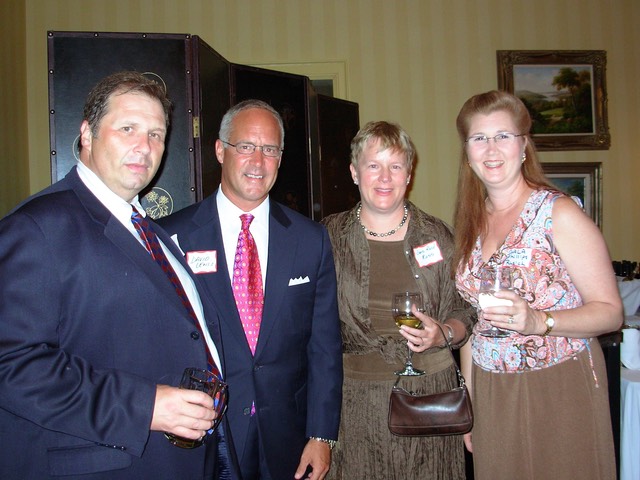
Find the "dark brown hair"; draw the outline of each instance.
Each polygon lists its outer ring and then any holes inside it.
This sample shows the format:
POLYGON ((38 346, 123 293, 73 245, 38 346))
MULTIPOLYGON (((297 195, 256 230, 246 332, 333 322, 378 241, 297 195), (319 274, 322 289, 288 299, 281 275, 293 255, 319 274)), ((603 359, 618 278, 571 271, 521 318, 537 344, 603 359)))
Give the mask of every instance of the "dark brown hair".
POLYGON ((129 93, 143 94, 159 101, 162 105, 165 116, 165 123, 168 128, 170 121, 171 103, 167 96, 164 86, 138 72, 130 71, 122 71, 110 75, 104 78, 92 89, 87 98, 84 106, 83 119, 88 122, 93 135, 96 136, 99 129, 100 122, 106 114, 108 110, 110 98, 115 95, 119 95, 129 93))

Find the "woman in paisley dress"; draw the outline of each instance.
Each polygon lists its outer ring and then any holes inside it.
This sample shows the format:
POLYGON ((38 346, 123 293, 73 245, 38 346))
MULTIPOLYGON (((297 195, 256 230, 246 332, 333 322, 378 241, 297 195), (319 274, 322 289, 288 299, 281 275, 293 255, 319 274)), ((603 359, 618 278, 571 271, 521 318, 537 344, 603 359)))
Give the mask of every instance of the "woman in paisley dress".
POLYGON ((515 96, 507 92, 491 91, 471 97, 463 106, 457 118, 457 127, 462 146, 455 216, 455 243, 456 286, 464 298, 478 309, 478 320, 471 339, 461 352, 463 369, 472 393, 475 421, 473 432, 465 436, 465 445, 473 453, 475 479, 612 479, 617 476, 609 410, 606 370, 597 336, 618 329, 622 321, 622 305, 608 251, 600 231, 575 200, 559 191, 545 178, 530 136, 531 118, 524 104, 515 96), (478 304, 479 273, 486 264, 509 266, 514 269, 512 290, 496 293, 496 297, 509 300, 512 304, 481 309, 478 304), (509 336, 501 338, 484 336, 477 333, 492 326, 511 331, 509 336))

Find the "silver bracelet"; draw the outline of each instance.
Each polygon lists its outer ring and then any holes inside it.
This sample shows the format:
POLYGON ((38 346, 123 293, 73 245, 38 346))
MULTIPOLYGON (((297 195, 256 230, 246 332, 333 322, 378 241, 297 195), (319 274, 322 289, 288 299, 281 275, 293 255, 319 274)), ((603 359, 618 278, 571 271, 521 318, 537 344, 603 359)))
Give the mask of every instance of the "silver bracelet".
POLYGON ((446 343, 450 343, 453 341, 454 337, 454 333, 453 329, 450 325, 443 322, 443 325, 448 328, 446 343))
POLYGON ((334 440, 326 439, 318 437, 310 437, 310 439, 314 440, 328 444, 328 445, 331 451, 334 448, 337 442, 334 440))

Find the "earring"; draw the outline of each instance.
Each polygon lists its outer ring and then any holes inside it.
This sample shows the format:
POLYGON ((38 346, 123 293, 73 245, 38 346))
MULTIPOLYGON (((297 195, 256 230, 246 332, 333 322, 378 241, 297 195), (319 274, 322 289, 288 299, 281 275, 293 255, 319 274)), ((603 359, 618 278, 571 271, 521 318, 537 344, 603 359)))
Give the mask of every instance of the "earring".
POLYGON ((523 152, 521 159, 521 163, 524 163, 526 160, 527 159, 526 152, 523 152))
POLYGON ((358 181, 356 180, 354 180, 354 185, 358 185, 358 181))
POLYGON ((409 185, 410 183, 410 179, 407 179, 406 181, 406 185, 409 185))

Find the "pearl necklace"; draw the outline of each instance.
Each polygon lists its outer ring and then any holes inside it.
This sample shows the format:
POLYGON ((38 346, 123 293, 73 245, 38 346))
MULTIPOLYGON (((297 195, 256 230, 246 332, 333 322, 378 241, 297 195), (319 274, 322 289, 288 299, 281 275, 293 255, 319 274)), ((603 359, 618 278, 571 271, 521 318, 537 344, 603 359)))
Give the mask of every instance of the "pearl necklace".
POLYGON ((408 208, 406 204, 404 206, 404 214, 402 220, 398 226, 388 232, 384 233, 379 233, 373 232, 367 229, 364 225, 361 220, 361 216, 362 204, 359 204, 356 211, 356 215, 361 227, 365 233, 371 236, 376 237, 385 237, 390 236, 394 234, 402 228, 406 222, 408 218, 408 208))

